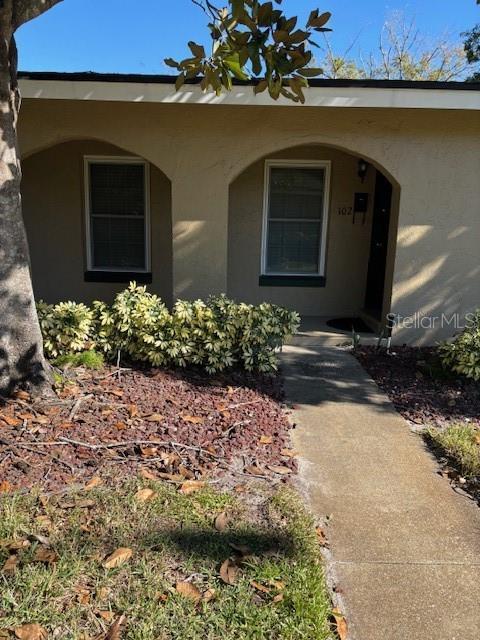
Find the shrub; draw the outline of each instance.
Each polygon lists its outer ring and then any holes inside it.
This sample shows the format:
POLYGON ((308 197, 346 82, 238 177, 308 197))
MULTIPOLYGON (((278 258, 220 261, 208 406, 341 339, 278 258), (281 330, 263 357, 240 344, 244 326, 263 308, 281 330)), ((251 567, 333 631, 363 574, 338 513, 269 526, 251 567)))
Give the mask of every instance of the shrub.
POLYGON ((468 327, 451 342, 440 345, 439 351, 442 363, 446 368, 458 374, 463 375, 476 381, 480 381, 480 310, 477 310, 470 322, 468 327))
POLYGON ((48 357, 53 358, 70 353, 81 352, 94 348, 95 344, 94 339, 93 312, 84 303, 64 302, 54 305, 49 305, 40 301, 37 305, 39 321, 42 332, 45 352, 48 357))
POLYGON ((72 303, 62 303, 68 306, 69 314, 64 309, 62 316, 57 306, 39 305, 39 313, 48 355, 55 356, 94 348, 112 360, 120 353, 126 355, 133 361, 145 362, 154 366, 200 366, 211 374, 236 365, 250 371, 271 372, 277 368, 275 352, 298 327, 300 317, 295 312, 270 304, 252 305, 235 303, 224 295, 213 297, 206 301, 177 301, 171 313, 159 297, 146 291, 146 287, 139 287, 132 282, 126 290, 118 294, 110 307, 102 302, 94 302, 91 309, 72 303))

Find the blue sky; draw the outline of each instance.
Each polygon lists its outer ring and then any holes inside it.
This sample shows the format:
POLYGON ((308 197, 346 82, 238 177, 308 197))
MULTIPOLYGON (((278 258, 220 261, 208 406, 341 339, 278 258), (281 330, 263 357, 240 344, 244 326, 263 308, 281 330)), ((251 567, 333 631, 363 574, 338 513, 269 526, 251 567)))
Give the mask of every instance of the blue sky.
MULTIPOLYGON (((18 34, 21 70, 125 72, 130 73, 171 73, 163 62, 164 57, 185 57, 187 40, 207 41, 208 35, 205 29, 205 16, 188 0, 66 0, 36 20, 22 27, 18 34)), ((480 7, 472 0, 362 0, 283 0, 286 13, 304 16, 313 8, 332 11, 333 15, 331 25, 334 29, 332 40, 334 46, 340 53, 358 37, 353 53, 370 51, 376 46, 381 25, 391 12, 398 10, 415 17, 422 34, 432 37, 447 32, 454 38, 461 32, 480 22, 480 7)))

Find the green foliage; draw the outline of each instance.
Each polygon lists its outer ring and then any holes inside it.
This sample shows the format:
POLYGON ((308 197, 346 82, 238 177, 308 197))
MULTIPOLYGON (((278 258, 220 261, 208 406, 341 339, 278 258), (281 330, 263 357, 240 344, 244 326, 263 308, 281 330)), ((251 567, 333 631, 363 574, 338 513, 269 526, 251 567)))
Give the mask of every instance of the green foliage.
POLYGON ((117 295, 111 307, 102 302, 94 302, 91 308, 67 302, 70 314, 60 314, 57 306, 39 305, 39 313, 48 355, 67 355, 86 349, 96 349, 112 361, 120 353, 133 361, 145 362, 154 366, 200 366, 211 374, 233 366, 239 366, 249 371, 270 372, 276 370, 276 350, 283 345, 287 337, 296 331, 299 321, 299 314, 277 306, 265 303, 255 306, 243 303, 238 304, 223 295, 210 298, 207 302, 178 300, 171 313, 160 298, 132 282, 127 289, 117 295), (67 318, 67 325, 63 327, 61 320, 67 318), (53 313, 53 319, 49 318, 49 312, 53 313))
POLYGON ((441 430, 432 428, 427 432, 429 437, 444 450, 447 455, 455 462, 464 477, 469 478, 480 476, 480 433, 470 424, 452 424, 441 430))
POLYGON ((476 65, 473 68, 477 70, 469 79, 471 81, 480 81, 480 73, 478 69, 478 63, 480 63, 480 24, 478 24, 470 31, 462 34, 465 38, 464 47, 468 62, 472 65, 476 65))
POLYGON ((37 305, 37 311, 44 342, 44 351, 48 357, 55 358, 59 356, 88 350, 94 348, 93 333, 93 311, 82 303, 64 302, 54 305, 49 305, 41 301, 37 305))
MULTIPOLYGON (((280 8, 275 8, 273 2, 262 3, 257 0, 229 0, 227 8, 219 8, 208 0, 194 0, 205 12, 211 21, 208 25, 212 42, 212 50, 208 55, 204 47, 194 42, 188 42, 192 55, 179 62, 170 58, 165 60, 166 64, 178 70, 177 89, 187 80, 202 76, 201 87, 205 90, 210 88, 219 95, 223 89, 230 90, 234 79, 247 80, 253 77, 260 80, 255 89, 255 94, 267 90, 273 99, 278 99, 281 95, 296 102, 305 102, 303 89, 308 86, 307 78, 318 76, 322 69, 308 67, 314 57, 307 45, 318 46, 312 39, 314 32, 331 31, 325 27, 331 16, 328 12, 321 14, 318 9, 311 12, 304 29, 297 28, 297 17, 287 18, 280 8)), ((283 0, 275 0, 279 6, 283 0)))
POLYGON ((84 367, 88 369, 101 369, 104 365, 104 357, 101 353, 92 350, 76 353, 72 353, 60 356, 54 360, 54 364, 59 367, 84 367))
POLYGON ((439 348, 440 357, 444 366, 455 373, 463 375, 476 381, 480 381, 480 310, 479 309, 469 321, 468 326, 461 334, 457 336, 453 342, 441 344, 439 348))

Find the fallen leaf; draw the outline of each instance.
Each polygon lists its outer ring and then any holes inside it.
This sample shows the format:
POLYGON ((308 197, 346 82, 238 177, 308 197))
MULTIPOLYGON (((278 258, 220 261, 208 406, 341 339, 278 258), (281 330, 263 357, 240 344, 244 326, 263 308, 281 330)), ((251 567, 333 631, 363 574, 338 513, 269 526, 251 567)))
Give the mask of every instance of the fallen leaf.
POLYGON ((253 580, 251 582, 250 580, 250 585, 256 589, 256 590, 261 592, 264 593, 270 593, 270 589, 267 587, 253 580))
POLYGON ((165 420, 164 416, 158 413, 153 413, 144 417, 145 420, 151 422, 157 422, 161 423, 165 420))
POLYGON ((321 527, 317 527, 316 529, 316 533, 318 541, 321 546, 327 547, 328 545, 328 541, 326 536, 322 528, 321 527))
POLYGON ((114 619, 114 615, 115 615, 112 611, 108 610, 99 610, 97 613, 102 619, 109 623, 114 619))
POLYGON ((264 475, 264 471, 259 467, 255 465, 250 465, 246 467, 245 467, 244 471, 249 474, 251 475, 258 476, 262 476, 264 475))
POLYGON ((238 574, 239 570, 237 565, 233 562, 231 558, 227 558, 222 564, 220 568, 220 576, 223 581, 224 582, 229 585, 234 585, 236 581, 238 574))
POLYGON ((263 445, 272 444, 273 440, 273 437, 271 436, 262 435, 259 440, 259 444, 265 444, 263 445))
POLYGON ((49 548, 44 546, 41 546, 36 549, 33 559, 34 562, 42 562, 48 564, 53 564, 58 561, 59 557, 57 553, 49 548))
POLYGON ((159 478, 175 483, 184 483, 185 479, 182 475, 178 474, 174 474, 163 472, 159 472, 158 475, 159 478))
POLYGON ((76 589, 78 603, 82 605, 86 605, 90 603, 91 598, 91 594, 89 590, 81 587, 76 589))
POLYGON ((176 585, 176 591, 183 596, 198 603, 202 596, 200 590, 196 586, 189 582, 178 582, 176 585))
POLYGON ((140 476, 145 479, 152 480, 156 480, 158 479, 156 475, 152 473, 149 469, 146 468, 142 468, 139 473, 140 476))
POLYGON ((130 560, 133 554, 132 549, 120 547, 121 548, 116 549, 113 553, 106 558, 102 564, 103 567, 109 569, 115 568, 122 565, 130 560))
POLYGON ((289 467, 283 466, 271 465, 267 465, 267 468, 271 471, 277 474, 282 475, 287 475, 292 473, 292 471, 289 467))
POLYGON ((153 490, 148 488, 146 488, 139 490, 135 495, 135 499, 139 502, 144 502, 148 501, 152 499, 157 495, 153 490))
POLYGON ((156 456, 158 452, 158 448, 156 447, 140 447, 140 451, 143 457, 152 457, 156 456))
POLYGON ((2 480, 2 482, 0 482, 0 493, 8 493, 10 490, 11 492, 13 488, 12 486, 8 480, 2 480))
POLYGON ((30 541, 26 539, 19 539, 17 540, 7 540, 1 543, 0 546, 5 546, 6 547, 11 551, 27 548, 31 545, 30 541))
POLYGON ((286 587, 286 585, 284 581, 278 580, 270 580, 270 585, 271 583, 273 587, 279 591, 281 591, 285 589, 286 587))
POLYGON ((215 519, 214 525, 216 530, 220 532, 223 532, 226 528, 228 524, 229 520, 229 518, 226 512, 224 511, 219 514, 215 519))
POLYGON ((281 455, 291 458, 297 457, 298 456, 298 452, 294 450, 286 448, 280 450, 281 455))
POLYGON ((275 603, 281 602, 284 598, 284 594, 282 593, 280 593, 275 596, 274 597, 272 601, 275 603))
POLYGON ((197 480, 188 480, 182 483, 180 488, 180 492, 187 495, 197 492, 203 488, 207 484, 203 481, 197 480))
POLYGON ((183 465, 179 465, 178 470, 179 474, 180 474, 185 478, 190 480, 195 478, 195 474, 189 469, 187 468, 183 465))
POLYGON ((106 392, 116 396, 120 398, 123 397, 123 391, 119 389, 114 389, 108 390, 107 388, 106 392))
POLYGON ((122 625, 125 621, 125 616, 121 615, 112 625, 105 635, 102 638, 102 640, 120 640, 120 630, 122 625))
POLYGON ((201 424, 205 421, 203 417, 187 415, 182 415, 181 417, 183 420, 192 424, 201 424))
POLYGON ((202 600, 205 604, 209 602, 214 598, 216 593, 215 589, 211 588, 210 588, 204 592, 202 596, 202 600))
POLYGON ((124 422, 120 421, 114 424, 114 428, 120 431, 128 429, 128 425, 124 422))
POLYGON ((7 558, 2 568, 2 573, 6 574, 7 575, 13 575, 17 569, 19 560, 17 555, 12 555, 7 558))
POLYGON ((38 624, 34 623, 32 624, 26 624, 15 628, 14 631, 16 637, 20 640, 43 640, 47 638, 47 631, 42 627, 38 624))
POLYGON ((99 476, 95 476, 91 478, 91 480, 85 485, 84 490, 89 491, 103 484, 103 479, 99 476))
POLYGON ((23 423, 20 419, 10 416, 6 415, 2 415, 1 418, 7 425, 12 426, 14 427, 19 426, 23 423))
POLYGON ((133 404, 129 404, 127 408, 130 418, 132 418, 138 416, 138 409, 137 405, 133 404))
POLYGON ((18 390, 14 393, 14 397, 18 399, 29 401, 31 398, 29 393, 24 390, 18 390))
POLYGON ((335 620, 338 635, 341 640, 347 640, 348 628, 346 621, 344 616, 338 608, 332 609, 332 614, 335 620))

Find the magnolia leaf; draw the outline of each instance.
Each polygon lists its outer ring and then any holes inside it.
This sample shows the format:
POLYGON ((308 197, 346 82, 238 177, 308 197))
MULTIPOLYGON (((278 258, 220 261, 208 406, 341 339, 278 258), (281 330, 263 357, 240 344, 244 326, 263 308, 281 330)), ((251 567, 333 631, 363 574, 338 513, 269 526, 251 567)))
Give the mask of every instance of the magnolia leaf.
POLYGON ((210 588, 204 592, 202 596, 202 600, 205 604, 209 602, 214 598, 216 593, 215 589, 211 588, 210 588))
POLYGON ((149 469, 144 468, 140 470, 139 474, 142 478, 150 480, 156 480, 158 479, 156 475, 149 470, 149 469))
POLYGON ((233 562, 231 558, 229 558, 223 562, 220 568, 220 576, 223 582, 229 585, 234 585, 237 579, 239 570, 238 566, 233 562))
POLYGON ((277 473, 282 476, 286 476, 293 472, 292 471, 289 467, 286 467, 278 465, 272 465, 267 465, 267 469, 271 469, 269 470, 274 472, 272 473, 277 473))
POLYGON ((215 522, 214 525, 216 530, 220 532, 223 532, 226 528, 228 524, 229 520, 228 514, 224 511, 223 511, 215 518, 215 522))
POLYGON ((272 600, 273 603, 278 603, 284 600, 284 594, 282 593, 278 593, 280 594, 275 595, 273 599, 272 600))
POLYGON ((311 78, 316 77, 322 74, 323 70, 320 68, 301 68, 296 72, 300 75, 306 78, 311 78))
POLYGON ((194 480, 186 480, 181 486, 179 490, 182 494, 189 495, 199 491, 204 488, 206 483, 204 481, 194 480))
POLYGON ((183 415, 180 417, 186 422, 188 422, 192 424, 201 424, 204 422, 204 418, 199 416, 183 415))
POLYGON ((153 499, 157 494, 151 489, 149 488, 145 488, 140 490, 135 494, 135 499, 139 502, 145 502, 153 499))
POLYGON ((7 558, 2 568, 2 573, 3 573, 7 575, 13 575, 16 571, 18 567, 18 565, 19 559, 17 555, 12 555, 7 558))
POLYGON ((125 621, 125 615, 121 615, 112 625, 109 629, 106 634, 101 636, 101 640, 120 640, 121 636, 120 635, 121 627, 125 621))
POLYGON ((104 568, 110 569, 118 567, 124 564, 130 560, 133 554, 132 549, 120 547, 121 548, 116 549, 112 554, 108 556, 102 564, 104 568))
POLYGON ((315 13, 310 14, 310 17, 307 24, 309 27, 320 28, 324 26, 330 19, 332 15, 331 12, 325 12, 318 16, 318 9, 317 11, 317 15, 312 15, 315 13))
POLYGON ((84 489, 85 491, 89 491, 103 484, 103 479, 99 476, 95 476, 85 485, 84 489))
POLYGON ((202 597, 202 595, 198 588, 194 585, 192 583, 183 581, 184 582, 178 582, 175 587, 177 592, 183 596, 194 601, 194 602, 198 602, 202 597))
POLYGON ((183 85, 184 84, 186 79, 186 75, 185 73, 181 73, 177 78, 175 84, 176 91, 180 91, 179 90, 183 85))
POLYGON ((273 438, 272 436, 262 435, 259 440, 259 444, 264 444, 264 445, 268 444, 272 444, 273 440, 273 438))
POLYGON ((58 554, 47 546, 41 546, 36 549, 33 559, 34 562, 40 562, 48 564, 53 564, 57 562, 59 558, 58 554))
POLYGON ((199 45, 192 41, 191 40, 188 44, 188 45, 194 56, 198 58, 205 58, 206 56, 205 50, 203 46, 199 45))
POLYGON ((165 58, 164 61, 167 66, 178 69, 179 65, 179 63, 173 59, 171 58, 165 58))
POLYGON ((253 580, 251 582, 250 580, 250 585, 256 589, 256 590, 266 594, 270 593, 270 589, 267 587, 253 580))
POLYGON ((250 465, 246 467, 245 467, 244 471, 248 474, 256 476, 262 476, 264 475, 264 471, 259 467, 255 465, 250 465))
POLYGON ((153 413, 144 417, 145 420, 149 422, 156 422, 160 423, 164 421, 166 417, 158 413, 153 413))
POLYGON ((338 608, 334 608, 332 611, 332 614, 335 620, 338 635, 341 640, 347 640, 348 632, 348 628, 347 623, 344 616, 338 608))
POLYGON ((44 640, 48 637, 48 633, 43 627, 35 623, 30 624, 26 624, 15 628, 14 631, 16 637, 20 640, 44 640))

